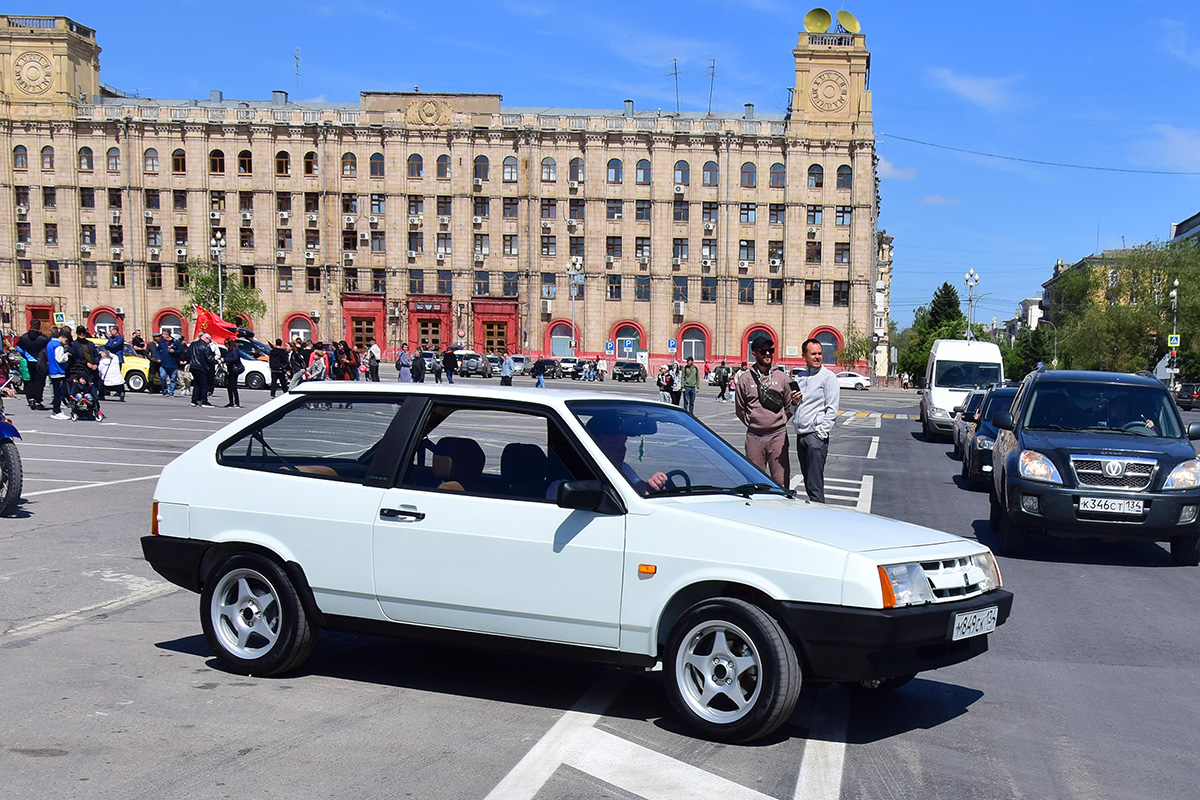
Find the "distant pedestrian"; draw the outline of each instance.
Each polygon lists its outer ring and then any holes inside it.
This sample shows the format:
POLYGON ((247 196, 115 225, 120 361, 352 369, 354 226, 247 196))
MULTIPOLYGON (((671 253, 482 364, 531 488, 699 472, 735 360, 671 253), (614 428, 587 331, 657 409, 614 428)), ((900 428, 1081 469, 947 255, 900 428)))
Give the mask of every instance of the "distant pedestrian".
POLYGON ((125 387, 120 360, 110 351, 105 348, 100 348, 99 375, 105 398, 111 393, 124 403, 125 400, 125 387))
POLYGON ((412 355, 412 365, 411 370, 413 383, 424 383, 427 369, 427 364, 423 355, 419 350, 412 355))
POLYGON ((454 375, 458 368, 459 364, 456 354, 448 346, 442 355, 442 366, 449 384, 454 384, 454 375))
POLYGON ((282 338, 277 338, 269 354, 269 366, 271 374, 270 397, 275 398, 277 390, 285 394, 288 390, 288 372, 289 350, 283 346, 282 338))
POLYGON ((367 372, 367 379, 372 382, 380 382, 379 368, 379 364, 382 358, 382 351, 374 338, 370 337, 367 341, 368 345, 366 358, 367 372))
POLYGON ((211 336, 207 333, 201 333, 199 337, 191 343, 189 350, 189 366, 192 379, 192 405, 196 407, 213 407, 208 399, 216 370, 216 362, 211 347, 211 336))
POLYGON ((500 382, 502 386, 511 386, 513 377, 515 370, 515 362, 508 350, 502 350, 503 359, 500 370, 500 382))
POLYGON ((442 358, 442 354, 439 349, 435 349, 431 360, 432 364, 432 369, 435 383, 440 384, 442 381, 443 365, 442 358))
POLYGON ((69 352, 66 347, 70 340, 70 332, 65 326, 58 329, 52 329, 54 336, 50 338, 46 346, 47 370, 48 378, 51 384, 52 398, 52 419, 61 420, 70 419, 67 415, 62 412, 62 403, 65 398, 66 378, 66 366, 69 360, 69 352))
POLYGON ((399 382, 404 383, 408 383, 412 382, 412 359, 408 351, 408 344, 406 342, 401 344, 401 349, 396 361, 395 366, 399 374, 399 382))
POLYGON ((233 407, 240 408, 240 396, 238 387, 239 379, 245 368, 235 338, 230 337, 225 340, 226 349, 223 356, 228 401, 224 407, 228 408, 233 407))
POLYGON ((799 399, 792 393, 786 372, 772 369, 775 343, 768 335, 760 334, 751 343, 751 350, 756 362, 739 376, 735 385, 735 412, 747 429, 745 441, 746 458, 784 488, 790 488, 790 460, 788 449, 787 424, 799 399))
POLYGON ((30 378, 25 382, 25 396, 30 409, 44 411, 44 392, 48 374, 45 350, 52 337, 41 331, 41 319, 31 319, 29 330, 18 339, 16 344, 19 357, 24 358, 30 378))
POLYGON ((538 359, 533 366, 532 374, 535 380, 535 386, 538 388, 545 388, 545 377, 546 367, 544 359, 538 359))
POLYGON ((801 345, 806 366, 796 378, 801 394, 800 402, 792 421, 797 438, 797 454, 808 498, 815 502, 825 503, 823 473, 828 455, 829 437, 837 418, 840 401, 840 388, 832 371, 823 367, 823 346, 815 339, 808 339, 801 345))
POLYGON ((684 410, 693 415, 695 414, 695 401, 699 386, 700 377, 699 370, 694 363, 693 357, 688 355, 682 374, 683 402, 684 410))
POLYGON ((660 400, 665 403, 672 403, 671 393, 671 388, 674 382, 674 376, 669 370, 667 365, 664 364, 659 366, 659 372, 656 381, 656 385, 659 390, 660 396, 660 400))
POLYGON ((728 401, 727 391, 730 383, 730 371, 723 359, 716 369, 716 374, 715 378, 718 388, 718 394, 716 398, 718 402, 727 403, 728 401))

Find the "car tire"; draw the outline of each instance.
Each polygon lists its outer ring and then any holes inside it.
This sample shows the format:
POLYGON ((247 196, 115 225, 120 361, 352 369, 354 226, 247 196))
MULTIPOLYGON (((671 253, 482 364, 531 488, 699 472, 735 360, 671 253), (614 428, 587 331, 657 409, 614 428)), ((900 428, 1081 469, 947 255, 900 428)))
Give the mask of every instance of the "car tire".
POLYGON ((216 656, 232 672, 248 675, 270 676, 294 670, 308 658, 316 639, 316 629, 306 612, 292 581, 278 563, 258 553, 238 553, 223 560, 210 573, 201 592, 201 621, 206 640, 216 656))
POLYGON ((911 674, 886 678, 861 680, 862 681, 838 681, 839 685, 853 692, 887 692, 896 690, 910 682, 916 675, 911 674))
POLYGON ((1172 561, 1176 566, 1200 566, 1200 535, 1193 534, 1170 538, 1170 549, 1172 561))
POLYGON ((996 553, 1003 556, 1016 556, 1021 554, 1026 547, 1029 533, 1028 527, 1014 522, 1005 508, 1001 508, 996 529, 996 553))
POLYGON ((146 376, 139 371, 133 370, 128 373, 125 378, 125 382, 128 390, 138 392, 142 391, 146 389, 146 376))
POLYGON ((854 385, 855 390, 861 391, 864 390, 864 385, 860 382, 856 382, 855 387, 854 385))
POLYGON ((702 602, 685 613, 675 625, 667 642, 665 665, 668 698, 675 712, 692 727, 710 739, 729 743, 746 742, 772 733, 790 717, 801 689, 801 668, 794 648, 778 622, 759 607, 741 600, 729 598, 702 602))
POLYGON ((245 381, 246 388, 253 390, 260 390, 266 388, 266 381, 260 373, 256 372, 252 372, 247 374, 245 381))
POLYGON ((23 481, 23 472, 21 459, 15 442, 9 439, 0 442, 0 516, 9 516, 15 511, 21 496, 23 481))

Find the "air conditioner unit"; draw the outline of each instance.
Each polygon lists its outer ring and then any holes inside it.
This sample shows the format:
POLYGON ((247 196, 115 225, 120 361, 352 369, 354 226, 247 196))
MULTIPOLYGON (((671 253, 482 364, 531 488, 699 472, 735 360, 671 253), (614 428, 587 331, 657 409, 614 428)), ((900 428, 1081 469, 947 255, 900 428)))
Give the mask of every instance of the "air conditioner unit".
POLYGON ((445 252, 437 252, 436 255, 436 261, 440 263, 445 261, 445 252))
POLYGON ((615 259, 615 257, 611 255, 607 255, 605 259, 606 263, 610 264, 614 263, 615 259))
POLYGON ((343 219, 345 225, 349 226, 355 224, 357 218, 352 215, 346 215, 343 219))
POLYGON ((672 308, 674 316, 680 317, 684 316, 685 312, 685 303, 682 301, 673 301, 672 308))
POLYGON ((115 315, 120 316, 125 316, 125 311, 123 307, 115 307, 114 310, 115 315))
POLYGON ((187 256, 187 248, 183 247, 179 247, 181 248, 176 248, 175 252, 176 256, 187 256))
POLYGON ((819 233, 819 228, 817 227, 808 227, 807 231, 809 235, 810 234, 815 234, 819 233))
POLYGON ((473 178, 473 186, 476 188, 481 188, 483 185, 483 178, 473 178))
POLYGON ((739 269, 748 269, 751 265, 751 261, 741 260, 739 263, 739 269))
POLYGON ((571 190, 577 190, 579 187, 579 181, 568 181, 568 188, 571 190))
POLYGON ((714 261, 709 259, 705 259, 701 260, 701 267, 710 267, 714 266, 714 261))
MULTIPOLYGON (((221 220, 221 213, 218 211, 210 211, 209 216, 210 220, 221 220)), ((114 213, 114 217, 117 216, 115 211, 114 213)))
POLYGON ((320 317, 320 312, 316 309, 312 309, 309 313, 310 318, 316 319, 320 317))
POLYGON ((481 253, 474 253, 474 263, 483 263, 485 260, 485 254, 481 253))
POLYGON ((623 214, 619 212, 612 215, 612 219, 616 220, 620 220, 623 219, 623 214))
POLYGON ((640 257, 638 262, 642 265, 648 265, 650 261, 649 257, 640 257))
POLYGON ((122 252, 122 247, 118 246, 114 246, 110 249, 113 255, 120 255, 122 252))
POLYGON ((145 210, 144 213, 144 217, 148 219, 152 219, 153 217, 153 212, 150 210, 145 210))
POLYGON ((478 216, 472 216, 472 225, 478 225, 482 224, 482 217, 478 216))
POLYGON ((160 252, 160 248, 152 247, 148 251, 151 256, 159 256, 161 251, 160 252))
POLYGON ((368 217, 369 224, 375 225, 379 223, 379 217, 373 215, 368 217))
POLYGON ((22 242, 15 243, 15 248, 18 252, 22 252, 26 250, 26 244, 22 242))
POLYGON ((312 222, 317 222, 319 218, 319 215, 315 213, 311 213, 306 215, 307 221, 312 222))
POLYGON ((549 229, 552 227, 552 223, 547 220, 542 220, 541 225, 542 229, 549 229))
POLYGON ((407 218, 410 225, 420 225, 423 219, 419 216, 411 216, 407 218))
POLYGON ((343 254, 343 258, 345 262, 352 262, 354 258, 355 254, 353 251, 347 251, 343 254))
POLYGON ((119 222, 121 217, 121 211, 111 211, 111 218, 113 222, 119 222))
POLYGON ((769 266, 774 267, 778 267, 782 265, 782 260, 777 258, 772 258, 774 259, 769 259, 769 266))
POLYGON ((90 253, 91 251, 91 247, 85 244, 80 246, 80 251, 83 253, 90 253))
POLYGON ((714 222, 708 222, 704 223, 704 230, 709 232, 714 231, 716 226, 714 222))
POLYGON ((440 216, 438 219, 439 224, 446 225, 450 224, 451 220, 450 216, 440 216))
POLYGON ((359 232, 359 241, 370 241, 370 233, 366 231, 359 232))
POLYGON ((305 252, 305 257, 307 260, 311 260, 315 259, 316 253, 310 250, 305 252))
POLYGON ((578 224, 578 220, 574 218, 568 218, 565 223, 570 227, 576 227, 578 224))
POLYGON ((287 251, 281 250, 280 250, 276 252, 276 257, 280 259, 288 257, 287 256, 287 251))
POLYGON ((548 299, 542 299, 540 302, 540 309, 542 314, 548 315, 552 313, 552 300, 548 299))
POLYGON ((241 220, 247 222, 252 221, 253 217, 252 212, 241 212, 241 220))
POLYGON ((674 257, 672 260, 672 264, 675 266, 680 266, 683 260, 679 257, 674 257))
POLYGON ((23 216, 28 213, 28 206, 22 205, 17 205, 15 210, 17 214, 23 216))
POLYGON ((90 314, 91 310, 90 306, 85 305, 81 307, 81 313, 85 315, 90 314))
POLYGON ((407 257, 410 259, 415 259, 417 256, 417 251, 413 250, 409 250, 408 252, 407 250, 407 257))
POLYGON ((278 219, 281 221, 286 221, 290 219, 290 212, 286 211, 278 211, 278 219))
POLYGON ((674 185, 674 193, 678 195, 683 194, 686 188, 682 185, 674 185))

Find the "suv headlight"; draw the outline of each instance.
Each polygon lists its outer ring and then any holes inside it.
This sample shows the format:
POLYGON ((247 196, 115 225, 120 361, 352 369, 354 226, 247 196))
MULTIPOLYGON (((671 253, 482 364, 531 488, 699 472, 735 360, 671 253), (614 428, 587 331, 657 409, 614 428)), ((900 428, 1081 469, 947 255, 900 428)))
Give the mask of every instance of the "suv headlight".
POLYGON ((975 448, 983 450, 992 450, 994 445, 994 440, 990 437, 981 434, 975 437, 975 448))
POLYGON ((994 556, 990 551, 971 556, 971 565, 982 571, 986 577, 978 584, 981 591, 985 592, 1002 587, 1002 581, 999 569, 994 556))
POLYGON ((1163 490, 1172 490, 1191 489, 1200 486, 1200 460, 1193 459, 1177 465, 1168 476, 1163 486, 1163 490))
POLYGON ((1050 483, 1062 484, 1062 479, 1057 469, 1048 457, 1035 451, 1026 450, 1021 452, 1018 460, 1019 464, 1019 474, 1026 479, 1050 483))
POLYGON ((889 608, 934 602, 934 596, 924 569, 917 563, 878 566, 878 570, 883 597, 883 608, 889 608))
POLYGON ((931 406, 929 412, 931 417, 943 419, 950 419, 950 414, 946 410, 936 406, 931 406))

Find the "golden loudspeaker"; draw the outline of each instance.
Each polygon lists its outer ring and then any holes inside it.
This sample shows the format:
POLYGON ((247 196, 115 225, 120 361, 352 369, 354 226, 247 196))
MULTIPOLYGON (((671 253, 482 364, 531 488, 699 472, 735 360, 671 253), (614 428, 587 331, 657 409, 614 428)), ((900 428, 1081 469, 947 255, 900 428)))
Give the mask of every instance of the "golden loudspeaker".
POLYGON ((858 34, 861 30, 861 24, 853 14, 848 11, 842 10, 837 12, 837 18, 838 22, 844 30, 852 34, 858 34))
POLYGON ((822 8, 814 8, 807 13, 804 19, 804 27, 806 32, 815 33, 822 33, 828 31, 832 21, 832 17, 828 11, 822 8))

